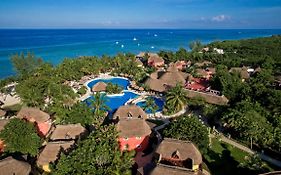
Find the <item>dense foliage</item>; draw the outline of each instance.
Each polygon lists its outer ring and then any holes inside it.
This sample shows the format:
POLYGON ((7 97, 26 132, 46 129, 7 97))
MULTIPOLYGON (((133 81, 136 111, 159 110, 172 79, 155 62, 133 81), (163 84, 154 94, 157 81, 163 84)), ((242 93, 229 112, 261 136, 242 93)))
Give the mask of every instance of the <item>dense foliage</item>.
POLYGON ((203 153, 207 151, 208 143, 208 132, 207 127, 200 123, 198 119, 194 116, 181 116, 169 124, 167 128, 165 128, 163 133, 165 137, 173 138, 183 140, 187 140, 191 141, 196 144, 203 153))
POLYGON ((28 154, 32 156, 36 156, 38 154, 40 146, 41 146, 41 140, 36 131, 36 129, 33 124, 23 120, 15 118, 16 119, 11 119, 8 124, 6 124, 4 128, 0 133, 0 138, 4 141, 5 147, 4 151, 8 153, 15 153, 28 154))
POLYGON ((186 105, 187 101, 187 93, 183 88, 183 87, 178 84, 173 88, 170 89, 166 94, 166 99, 164 108, 164 112, 168 114, 173 114, 182 110, 185 105, 186 105))
POLYGON ((123 90, 122 87, 121 88, 118 84, 114 84, 110 82, 111 83, 107 83, 106 90, 107 93, 110 94, 120 94, 122 91, 123 90))
POLYGON ((121 175, 131 174, 131 168, 133 164, 133 152, 120 152, 117 139, 118 135, 113 125, 109 126, 105 126, 98 129, 90 135, 87 139, 83 141, 79 144, 77 149, 72 152, 68 155, 63 155, 59 161, 55 168, 54 174, 60 175, 77 174, 92 174, 101 175, 108 174, 117 175, 121 175))

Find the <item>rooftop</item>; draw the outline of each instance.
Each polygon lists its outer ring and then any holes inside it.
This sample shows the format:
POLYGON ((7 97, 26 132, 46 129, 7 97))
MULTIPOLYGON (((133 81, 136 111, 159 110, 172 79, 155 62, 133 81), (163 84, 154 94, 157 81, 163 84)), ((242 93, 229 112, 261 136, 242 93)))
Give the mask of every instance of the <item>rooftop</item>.
POLYGON ((24 107, 18 112, 17 117, 22 119, 24 118, 30 121, 36 121, 37 123, 41 123, 46 121, 50 119, 50 115, 48 113, 44 112, 39 109, 35 108, 24 107))
POLYGON ((193 163, 198 165, 202 163, 202 157, 200 152, 196 146, 191 142, 187 141, 176 140, 176 139, 165 138, 160 144, 156 150, 156 153, 160 154, 162 158, 171 158, 174 153, 177 152, 180 160, 184 160, 188 159, 188 158, 193 160, 193 163))
POLYGON ((52 140, 67 140, 71 139, 73 140, 77 139, 86 132, 86 129, 80 124, 69 124, 67 125, 57 125, 50 138, 52 140))
POLYGON ((121 120, 117 123, 117 131, 120 131, 119 136, 123 138, 139 137, 146 136, 151 134, 151 130, 149 125, 148 125, 144 119, 134 118, 131 119, 121 120))
POLYGON ((113 119, 115 119, 119 118, 120 120, 122 119, 126 119, 130 117, 135 118, 141 118, 146 119, 147 117, 146 113, 144 112, 142 108, 136 105, 126 105, 119 107, 115 113, 114 112, 113 119))
POLYGON ((54 162, 59 158, 60 154, 62 151, 66 151, 71 148, 74 144, 76 142, 72 141, 67 141, 69 142, 51 142, 47 143, 47 144, 40 154, 37 160, 37 164, 40 166, 46 165, 52 162, 54 162))
POLYGON ((29 175, 31 171, 31 166, 27 162, 18 160, 10 156, 0 161, 0 175, 29 175))

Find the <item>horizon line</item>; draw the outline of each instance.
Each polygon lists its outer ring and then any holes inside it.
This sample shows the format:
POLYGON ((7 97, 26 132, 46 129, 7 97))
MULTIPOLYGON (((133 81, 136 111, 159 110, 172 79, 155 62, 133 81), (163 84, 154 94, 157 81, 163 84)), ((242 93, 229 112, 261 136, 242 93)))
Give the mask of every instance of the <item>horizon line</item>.
POLYGON ((36 28, 38 27, 27 28, 13 27, 9 28, 4 27, 0 27, 0 30, 281 30, 281 28, 129 28, 131 27, 125 28, 88 28, 84 27, 78 28, 73 28, 69 27, 69 28, 60 27, 54 28, 56 27, 50 27, 36 28))

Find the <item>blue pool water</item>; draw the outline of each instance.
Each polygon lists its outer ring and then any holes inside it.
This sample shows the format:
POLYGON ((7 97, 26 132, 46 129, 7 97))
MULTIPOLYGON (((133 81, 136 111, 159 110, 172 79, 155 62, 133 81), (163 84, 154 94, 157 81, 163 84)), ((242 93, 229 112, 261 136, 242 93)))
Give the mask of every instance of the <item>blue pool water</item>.
MULTIPOLYGON (((128 100, 133 99, 139 97, 139 95, 131 91, 127 90, 130 83, 128 79, 123 78, 119 77, 113 77, 115 78, 103 79, 95 79, 87 84, 88 87, 91 88, 97 83, 99 82, 103 82, 108 83, 110 82, 114 84, 117 84, 123 88, 123 90, 122 94, 114 95, 104 95, 105 103, 110 109, 109 111, 108 111, 111 116, 119 107, 124 105, 128 100)), ((163 110, 164 102, 164 101, 159 98, 154 97, 152 98, 156 101, 155 102, 159 108, 157 111, 158 112, 163 110)), ((94 100, 94 97, 92 96, 85 100, 85 101, 88 106, 90 106, 91 102, 91 100, 94 100)), ((145 103, 145 101, 137 103, 138 106, 143 107, 144 107, 145 103)), ((148 113, 152 113, 153 112, 149 110, 145 111, 148 113)))
POLYGON ((96 79, 90 82, 89 82, 87 86, 90 88, 92 88, 96 83, 101 82, 107 83, 111 82, 112 84, 116 84, 123 88, 123 90, 127 90, 128 87, 130 83, 127 79, 123 78, 115 77, 114 78, 104 79, 96 79))
MULTIPOLYGON (((158 107, 158 110, 155 112, 161 112, 163 109, 164 105, 164 101, 162 99, 154 97, 151 97, 154 99, 155 103, 158 107)), ((142 102, 137 102, 139 103, 135 104, 141 107, 144 108, 146 102, 144 101, 140 101, 142 102)), ((153 112, 151 110, 146 110, 145 112, 150 114, 153 112)))
POLYGON ((95 55, 100 56, 105 54, 108 55, 114 55, 117 53, 124 53, 129 52, 137 54, 141 51, 146 51, 157 52, 160 50, 164 50, 175 51, 181 47, 188 48, 188 43, 195 40, 199 40, 205 43, 220 40, 226 40, 252 38, 264 36, 270 36, 274 34, 281 34, 281 29, 236 29, 216 30, 210 29, 206 30, 194 29, 168 29, 164 30, 158 29, 111 29, 109 30, 97 29, 26 29, 22 30, 8 29, 0 29, 0 79, 15 74, 12 67, 9 57, 14 54, 19 53, 33 52, 37 56, 43 58, 43 60, 51 63, 55 65, 59 63, 66 57, 71 58, 79 56, 91 56, 95 55))
MULTIPOLYGON (((138 95, 130 91, 123 91, 124 94, 121 96, 109 96, 105 95, 104 97, 106 102, 104 103, 111 109, 108 111, 110 115, 114 113, 119 107, 124 105, 128 100, 133 99, 138 97, 138 95)), ((92 96, 87 99, 86 100, 87 105, 89 105, 92 103, 88 100, 94 100, 94 97, 92 96)))

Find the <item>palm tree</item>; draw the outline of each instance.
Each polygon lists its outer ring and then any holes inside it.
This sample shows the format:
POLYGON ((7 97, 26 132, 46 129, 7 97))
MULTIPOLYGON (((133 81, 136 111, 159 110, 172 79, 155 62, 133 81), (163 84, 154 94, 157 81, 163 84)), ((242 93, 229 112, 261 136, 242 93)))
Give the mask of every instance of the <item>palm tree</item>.
POLYGON ((165 103, 166 108, 171 109, 173 113, 174 112, 180 111, 187 103, 187 93, 183 88, 181 85, 177 84, 174 88, 172 88, 167 92, 166 97, 166 105, 165 103))
POLYGON ((154 97, 148 97, 146 100, 144 108, 145 111, 149 110, 150 111, 154 114, 155 114, 158 109, 159 108, 155 102, 156 101, 152 98, 154 97))
POLYGON ((106 102, 105 95, 98 92, 93 96, 94 98, 95 99, 91 101, 91 108, 95 109, 94 110, 94 114, 99 115, 105 111, 110 109, 109 108, 109 107, 105 105, 106 102))

